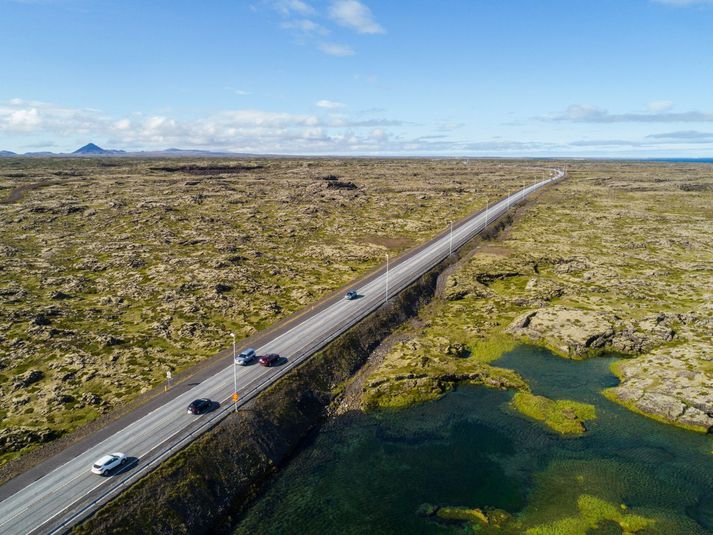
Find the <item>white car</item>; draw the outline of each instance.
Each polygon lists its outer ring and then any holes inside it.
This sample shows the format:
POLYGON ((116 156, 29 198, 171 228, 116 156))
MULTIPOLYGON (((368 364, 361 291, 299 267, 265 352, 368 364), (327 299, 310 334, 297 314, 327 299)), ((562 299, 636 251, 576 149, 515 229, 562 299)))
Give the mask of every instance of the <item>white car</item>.
POLYGON ((92 473, 100 475, 107 475, 115 468, 123 465, 127 462, 127 458, 124 453, 116 452, 115 453, 104 455, 94 463, 91 469, 92 473))

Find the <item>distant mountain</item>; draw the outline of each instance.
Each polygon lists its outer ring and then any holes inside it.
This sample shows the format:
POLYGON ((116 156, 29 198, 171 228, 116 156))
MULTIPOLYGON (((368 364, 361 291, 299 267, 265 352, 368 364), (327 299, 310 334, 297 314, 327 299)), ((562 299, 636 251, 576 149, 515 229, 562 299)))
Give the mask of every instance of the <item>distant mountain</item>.
POLYGON ((125 154, 125 151, 121 150, 108 150, 104 149, 93 143, 89 143, 84 146, 78 149, 71 154, 76 155, 106 155, 125 154))
POLYGON ((17 154, 13 152, 1 150, 0 157, 32 157, 37 158, 52 157, 57 157, 61 158, 65 157, 88 156, 86 157, 117 156, 136 157, 140 158, 203 157, 277 157, 276 155, 227 152, 216 152, 207 150, 170 148, 162 150, 136 151, 129 151, 114 149, 104 149, 93 143, 89 143, 71 153, 56 153, 47 151, 37 152, 27 152, 23 154, 17 154))
POLYGON ((52 152, 46 151, 43 151, 39 152, 27 152, 23 154, 23 156, 34 157, 49 157, 56 156, 56 154, 52 152))
POLYGON ((173 154, 182 154, 180 155, 186 154, 193 155, 193 154, 197 155, 204 154, 208 155, 215 154, 229 154, 225 153, 211 151, 207 150, 191 149, 170 148, 160 151, 153 151, 158 153, 173 154))

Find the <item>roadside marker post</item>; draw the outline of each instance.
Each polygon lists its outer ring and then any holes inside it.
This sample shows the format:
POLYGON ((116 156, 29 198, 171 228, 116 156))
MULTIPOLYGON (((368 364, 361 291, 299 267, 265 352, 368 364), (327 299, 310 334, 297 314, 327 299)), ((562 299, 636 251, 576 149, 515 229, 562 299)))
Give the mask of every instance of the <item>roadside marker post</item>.
POLYGON ((167 391, 171 388, 172 384, 172 374, 170 370, 166 372, 167 383, 165 386, 165 391, 167 391))

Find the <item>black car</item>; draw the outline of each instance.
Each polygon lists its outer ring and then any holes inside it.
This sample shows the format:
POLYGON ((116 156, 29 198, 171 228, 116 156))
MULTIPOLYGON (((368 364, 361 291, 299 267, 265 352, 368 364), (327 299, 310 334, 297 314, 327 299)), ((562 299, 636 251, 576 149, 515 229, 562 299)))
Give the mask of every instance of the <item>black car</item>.
POLYGON ((351 290, 346 293, 345 298, 347 300, 354 300, 358 298, 359 297, 358 293, 354 290, 351 290))
POLYGON ((205 398, 200 398, 202 399, 197 399, 192 402, 188 407, 188 413, 195 414, 201 414, 208 411, 212 405, 212 400, 205 398))

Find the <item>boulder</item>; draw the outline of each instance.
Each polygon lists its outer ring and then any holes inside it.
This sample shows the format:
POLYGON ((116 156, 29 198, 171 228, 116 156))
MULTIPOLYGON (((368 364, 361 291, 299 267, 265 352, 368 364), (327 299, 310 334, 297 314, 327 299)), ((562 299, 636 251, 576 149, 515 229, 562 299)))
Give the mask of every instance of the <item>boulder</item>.
POLYGON ((31 322, 33 325, 40 326, 46 326, 51 324, 51 322, 47 316, 43 314, 37 314, 32 318, 31 322))
POLYGON ((229 285, 224 283, 219 283, 214 286, 215 293, 222 294, 228 292, 232 290, 232 286, 229 285))
POLYGON ((13 389, 25 388, 39 381, 44 378, 44 373, 39 370, 30 370, 18 376, 15 381, 13 385, 13 389))
POLYGON ((0 430, 0 450, 7 452, 11 452, 18 451, 33 444, 48 442, 54 439, 58 436, 57 432, 47 428, 33 429, 25 427, 13 427, 0 430))

